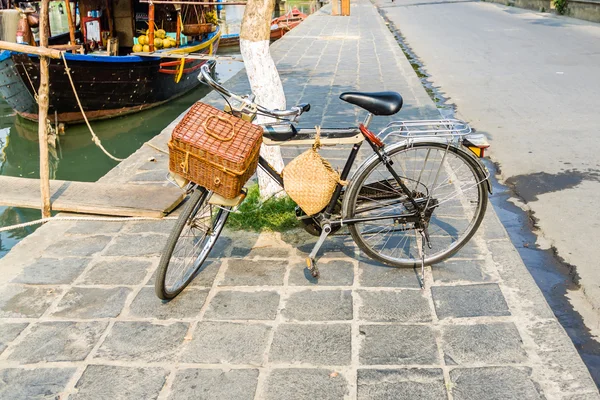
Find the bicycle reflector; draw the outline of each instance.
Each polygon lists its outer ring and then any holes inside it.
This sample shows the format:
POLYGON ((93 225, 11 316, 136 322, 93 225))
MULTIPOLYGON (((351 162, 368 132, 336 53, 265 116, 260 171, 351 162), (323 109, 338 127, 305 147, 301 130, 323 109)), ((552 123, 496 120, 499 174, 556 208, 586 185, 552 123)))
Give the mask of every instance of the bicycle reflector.
POLYGON ((465 137, 463 141, 463 145, 469 148, 477 157, 482 158, 484 157, 485 150, 490 147, 490 145, 483 134, 470 134, 465 137))

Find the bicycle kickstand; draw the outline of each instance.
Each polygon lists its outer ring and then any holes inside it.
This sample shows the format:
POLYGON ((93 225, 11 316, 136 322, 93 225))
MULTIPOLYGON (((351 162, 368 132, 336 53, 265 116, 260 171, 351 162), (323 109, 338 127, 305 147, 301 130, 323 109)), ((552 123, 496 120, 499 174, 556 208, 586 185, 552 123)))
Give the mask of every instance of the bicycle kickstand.
POLYGON ((421 233, 421 272, 420 281, 419 283, 421 287, 421 289, 425 289, 425 278, 424 274, 425 264, 425 254, 426 234, 423 230, 419 233, 421 233))
POLYGON ((307 267, 311 274, 313 278, 318 278, 320 274, 316 264, 316 257, 319 250, 329 234, 331 233, 331 227, 329 224, 325 224, 322 228, 322 231, 320 236, 314 247, 309 255, 306 260, 307 267))

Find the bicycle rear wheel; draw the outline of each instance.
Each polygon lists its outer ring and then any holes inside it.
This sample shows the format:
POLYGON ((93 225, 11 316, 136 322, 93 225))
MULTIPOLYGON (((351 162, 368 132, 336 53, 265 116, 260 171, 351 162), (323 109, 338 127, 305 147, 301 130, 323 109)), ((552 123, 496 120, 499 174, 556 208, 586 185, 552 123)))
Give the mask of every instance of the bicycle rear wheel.
POLYGON ((166 246, 159 263, 158 272, 155 283, 155 292, 160 299, 169 300, 177 296, 192 280, 199 272, 208 255, 214 246, 222 230, 229 215, 230 208, 214 206, 208 203, 213 193, 199 186, 191 195, 174 228, 170 235, 166 246))
MULTIPOLYGON (((469 241, 483 220, 487 204, 486 177, 474 158, 469 156, 464 149, 435 143, 416 143, 409 146, 400 146, 389 151, 388 155, 393 163, 392 168, 410 190, 415 200, 420 204, 427 205, 424 211, 428 218, 427 230, 431 247, 425 246, 425 264, 430 265, 452 256, 469 241)), ((388 265, 403 267, 420 266, 422 259, 422 230, 419 222, 415 222, 413 218, 397 218, 398 215, 415 215, 413 205, 384 164, 378 159, 374 159, 353 180, 346 196, 344 219, 375 217, 383 219, 351 224, 349 230, 360 249, 370 257, 388 265)))

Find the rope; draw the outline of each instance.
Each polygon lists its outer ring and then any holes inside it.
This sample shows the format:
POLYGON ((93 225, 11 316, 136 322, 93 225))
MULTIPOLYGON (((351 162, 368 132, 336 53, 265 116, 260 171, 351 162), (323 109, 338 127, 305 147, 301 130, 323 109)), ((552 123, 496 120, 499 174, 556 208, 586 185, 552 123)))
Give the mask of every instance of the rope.
POLYGON ((9 226, 0 228, 0 232, 8 231, 21 228, 30 226, 40 224, 51 221, 93 221, 114 222, 129 221, 152 220, 158 221, 163 220, 172 220, 178 217, 166 217, 162 218, 144 217, 121 217, 117 218, 89 217, 50 217, 48 218, 44 218, 24 223, 9 226))
POLYGON ((38 102, 38 95, 34 85, 28 73, 27 68, 23 65, 25 64, 21 62, 21 64, 23 68, 31 86, 33 90, 34 94, 34 98, 36 102, 37 104, 38 102))
POLYGON ((168 155, 169 153, 169 152, 154 145, 149 142, 145 142, 144 144, 152 148, 157 151, 168 155))
POLYGON ((125 160, 118 158, 108 152, 103 146, 100 140, 93 130, 88 120, 81 103, 73 81, 71 75, 71 71, 67 64, 65 56, 65 52, 61 52, 61 56, 63 60, 65 66, 65 70, 70 82, 73 92, 78 104, 80 110, 92 136, 92 141, 110 158, 118 162, 125 160))

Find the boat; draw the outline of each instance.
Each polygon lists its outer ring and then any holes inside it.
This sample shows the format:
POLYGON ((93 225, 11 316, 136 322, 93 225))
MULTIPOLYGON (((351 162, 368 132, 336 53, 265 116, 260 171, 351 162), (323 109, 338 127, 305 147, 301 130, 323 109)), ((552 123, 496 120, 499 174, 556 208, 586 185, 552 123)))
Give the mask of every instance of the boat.
POLYGON ((240 41, 240 37, 238 32, 233 34, 227 34, 221 35, 221 38, 219 42, 219 47, 221 48, 239 46, 240 41))
MULTIPOLYGON (((84 30, 78 34, 84 40, 81 45, 68 47, 69 34, 61 41, 53 38, 51 47, 66 48, 86 48, 86 54, 63 52, 81 103, 88 120, 109 119, 158 106, 186 93, 200 84, 197 78, 199 68, 209 61, 189 56, 216 55, 222 30, 215 24, 211 29, 193 32, 188 42, 175 48, 157 49, 135 53, 137 43, 143 48, 135 35, 148 25, 149 5, 138 0, 115 3, 116 10, 109 10, 105 13, 90 10, 82 20, 84 30), (106 36, 118 37, 117 49, 98 50, 106 36), (96 39, 91 41, 85 34, 95 27, 96 39), (111 19, 111 11, 120 17, 111 19), (96 26, 87 24, 92 21, 96 26)), ((35 99, 39 81, 39 56, 4 50, 0 52, 0 93, 17 114, 29 120, 37 121, 38 106, 35 99)), ((50 90, 49 117, 64 123, 79 123, 84 121, 62 59, 52 59, 49 64, 50 90)), ((174 13, 173 5, 163 6, 163 11, 156 5, 158 17, 155 29, 164 24, 168 30, 179 30, 184 33, 192 28, 209 26, 204 19, 195 25, 185 21, 177 11, 177 21, 160 21, 160 16, 170 15, 174 13)), ((78 6, 82 15, 92 8, 90 0, 80 0, 78 6)), ((166 36, 175 35, 164 32, 166 36)))
POLYGON ((271 25, 270 39, 275 40, 279 39, 286 33, 300 24, 303 20, 307 18, 307 15, 298 10, 295 6, 293 9, 281 16, 272 20, 271 25))

